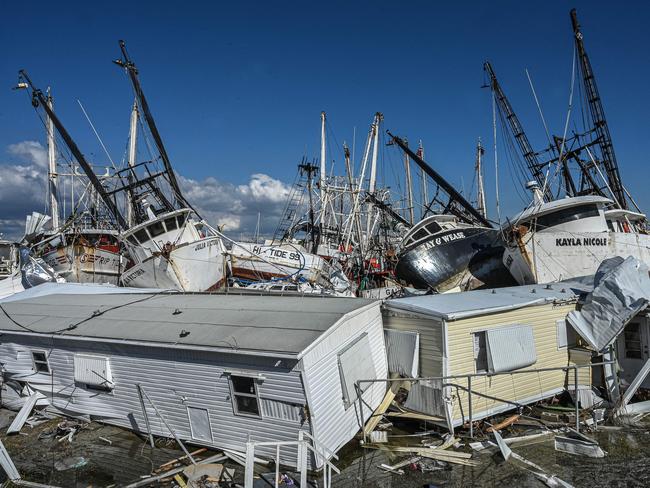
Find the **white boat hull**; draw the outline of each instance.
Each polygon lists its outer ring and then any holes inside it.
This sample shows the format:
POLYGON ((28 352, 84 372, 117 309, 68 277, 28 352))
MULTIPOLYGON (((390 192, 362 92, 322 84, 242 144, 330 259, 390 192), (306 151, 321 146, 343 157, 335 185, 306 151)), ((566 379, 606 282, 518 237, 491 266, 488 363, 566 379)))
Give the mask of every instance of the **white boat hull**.
POLYGON ((45 262, 52 267, 54 271, 68 282, 89 283, 101 283, 118 284, 120 273, 125 265, 125 259, 118 253, 96 247, 79 244, 69 244, 44 253, 42 257, 45 262))
POLYGON ((606 232, 589 232, 545 231, 524 235, 518 247, 509 246, 504 253, 504 263, 510 270, 516 281, 520 284, 545 283, 560 281, 572 278, 594 274, 603 260, 616 256, 625 257, 632 256, 650 265, 650 235, 638 233, 606 232))
POLYGON ((226 266, 222 241, 219 237, 210 237, 177 246, 170 252, 168 257, 159 252, 123 272, 121 280, 121 285, 130 287, 172 289, 190 292, 196 292, 211 291, 219 288, 223 285, 226 274, 226 266))
POLYGON ((305 252, 297 246, 289 245, 268 246, 249 243, 238 243, 233 246, 230 255, 233 277, 255 281, 264 281, 281 277, 300 277, 311 283, 317 283, 323 285, 327 282, 322 273, 328 276, 328 264, 322 257, 305 252))

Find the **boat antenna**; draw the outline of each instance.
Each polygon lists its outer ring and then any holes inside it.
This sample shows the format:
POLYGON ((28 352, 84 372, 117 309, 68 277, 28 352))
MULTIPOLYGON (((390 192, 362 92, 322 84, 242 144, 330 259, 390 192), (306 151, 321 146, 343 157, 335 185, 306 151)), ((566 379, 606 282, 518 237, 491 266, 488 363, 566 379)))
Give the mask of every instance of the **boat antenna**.
POLYGON ((120 229, 125 229, 127 225, 116 204, 110 197, 90 165, 70 135, 49 105, 41 90, 35 87, 25 70, 19 70, 20 79, 27 83, 32 91, 32 103, 36 108, 40 104, 43 108, 77 161, 82 168, 96 192, 101 198, 109 211, 115 218, 120 229))
POLYGON ((90 118, 84 107, 79 99, 76 99, 85 117, 92 129, 100 144, 114 169, 118 169, 117 168, 101 138, 90 118))
POLYGON ((575 43, 585 90, 585 95, 588 102, 593 127, 597 135, 598 144, 601 150, 602 160, 612 193, 623 209, 628 209, 626 194, 621 178, 608 125, 590 61, 584 46, 583 37, 577 17, 575 7, 570 13, 575 43))

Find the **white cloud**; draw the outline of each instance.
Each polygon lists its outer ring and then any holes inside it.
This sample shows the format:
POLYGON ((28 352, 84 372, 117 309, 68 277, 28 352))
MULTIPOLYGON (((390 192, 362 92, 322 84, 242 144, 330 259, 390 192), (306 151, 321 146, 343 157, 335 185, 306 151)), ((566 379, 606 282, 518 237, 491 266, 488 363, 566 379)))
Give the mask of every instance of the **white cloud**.
POLYGON ((285 202, 290 190, 290 186, 283 182, 265 174, 252 174, 247 184, 237 185, 220 181, 212 177, 199 181, 180 176, 182 190, 185 196, 210 223, 222 226, 225 232, 236 232, 252 234, 255 230, 257 224, 258 212, 260 215, 260 234, 269 235, 273 233, 284 208, 285 202))
MULTIPOLYGON (((179 180, 184 194, 190 202, 210 224, 222 226, 226 233, 244 234, 250 236, 254 233, 260 213, 260 234, 268 236, 272 235, 280 218, 291 186, 266 174, 258 173, 252 175, 246 184, 237 185, 210 177, 200 180, 196 180, 179 176, 179 180)), ((46 197, 47 153, 46 148, 36 141, 25 141, 8 146, 6 152, 11 156, 8 161, 0 161, 0 233, 9 238, 19 238, 23 233, 25 216, 33 211, 45 212, 46 208, 46 197)))
POLYGON ((37 141, 24 141, 19 143, 13 144, 8 146, 8 153, 18 157, 31 165, 35 165, 42 168, 46 168, 48 164, 47 155, 47 149, 37 141))

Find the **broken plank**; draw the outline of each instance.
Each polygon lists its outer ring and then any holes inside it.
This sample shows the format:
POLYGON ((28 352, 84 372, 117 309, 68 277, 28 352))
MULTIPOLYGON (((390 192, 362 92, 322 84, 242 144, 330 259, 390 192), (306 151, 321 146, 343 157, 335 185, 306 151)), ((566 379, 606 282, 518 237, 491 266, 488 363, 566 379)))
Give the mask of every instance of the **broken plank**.
POLYGON ((374 431, 381 420, 382 417, 393 401, 399 390, 405 382, 397 381, 391 383, 391 385, 382 401, 373 413, 363 429, 364 438, 370 434, 370 432, 374 431))
MULTIPOLYGON (((186 466, 182 466, 171 470, 170 471, 146 478, 128 485, 123 488, 139 488, 148 486, 154 482, 162 480, 166 478, 172 477, 176 474, 181 472, 188 467, 186 466)), ((219 454, 197 462, 199 464, 210 463, 214 463, 221 462, 227 459, 227 456, 219 454)))
POLYGON ((408 412, 388 412, 385 414, 387 417, 408 419, 429 421, 436 422, 445 422, 444 418, 429 415, 415 412, 408 412))
MULTIPOLYGON (((158 472, 166 469, 179 462, 188 458, 187 454, 182 456, 177 458, 169 461, 159 466, 154 472, 158 472)), ((202 453, 207 451, 207 448, 202 448, 194 451, 190 453, 192 456, 195 456, 202 453)))
POLYGON ((20 432, 35 405, 37 400, 42 397, 41 393, 35 392, 27 398, 25 402, 15 418, 7 430, 7 434, 12 434, 20 432))
POLYGON ((487 430, 488 433, 491 433, 495 431, 499 431, 514 424, 521 416, 517 414, 511 416, 496 424, 492 424, 487 430))

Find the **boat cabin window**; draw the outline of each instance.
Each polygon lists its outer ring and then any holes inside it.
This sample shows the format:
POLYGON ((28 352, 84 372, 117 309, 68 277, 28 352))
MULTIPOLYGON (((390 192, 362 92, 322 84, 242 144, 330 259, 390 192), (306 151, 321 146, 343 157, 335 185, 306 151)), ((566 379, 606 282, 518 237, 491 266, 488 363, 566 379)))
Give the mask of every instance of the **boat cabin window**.
POLYGON ((33 368, 36 372, 41 373, 50 374, 50 369, 48 361, 47 354, 43 351, 33 351, 32 354, 33 368))
POLYGON ((252 377, 230 375, 230 383, 231 391, 234 413, 239 415, 260 416, 259 400, 257 390, 256 379, 252 377))
POLYGON ((148 228, 150 234, 152 238, 156 237, 166 232, 162 222, 158 221, 149 225, 148 228))
POLYGON ((186 216, 187 215, 183 214, 177 216, 178 228, 183 228, 184 224, 185 224, 186 216))
POLYGON ((270 290, 282 290, 283 288, 283 286, 281 285, 274 285, 270 287, 270 290))
POLYGON ((428 224, 425 227, 430 234, 434 234, 438 232, 442 229, 441 225, 437 222, 433 221, 428 224))
POLYGON ((136 236, 130 235, 127 240, 133 245, 138 247, 139 243, 135 237, 136 236))
POLYGON ((421 229, 414 233, 409 240, 409 244, 420 240, 429 236, 429 235, 425 228, 421 228, 421 229))
MULTIPOLYGON (((536 225, 538 230, 549 228, 569 222, 575 221, 591 217, 595 217, 599 215, 597 204, 584 204, 582 205, 560 209, 556 211, 540 216, 536 218, 536 225)), ((530 221, 522 224, 530 228, 530 221)))
POLYGON ((164 221, 166 229, 169 232, 177 229, 177 221, 175 217, 170 217, 164 221))
POLYGON ((144 243, 150 240, 150 238, 146 230, 147 229, 141 229, 134 233, 134 235, 136 238, 140 243, 144 243))

